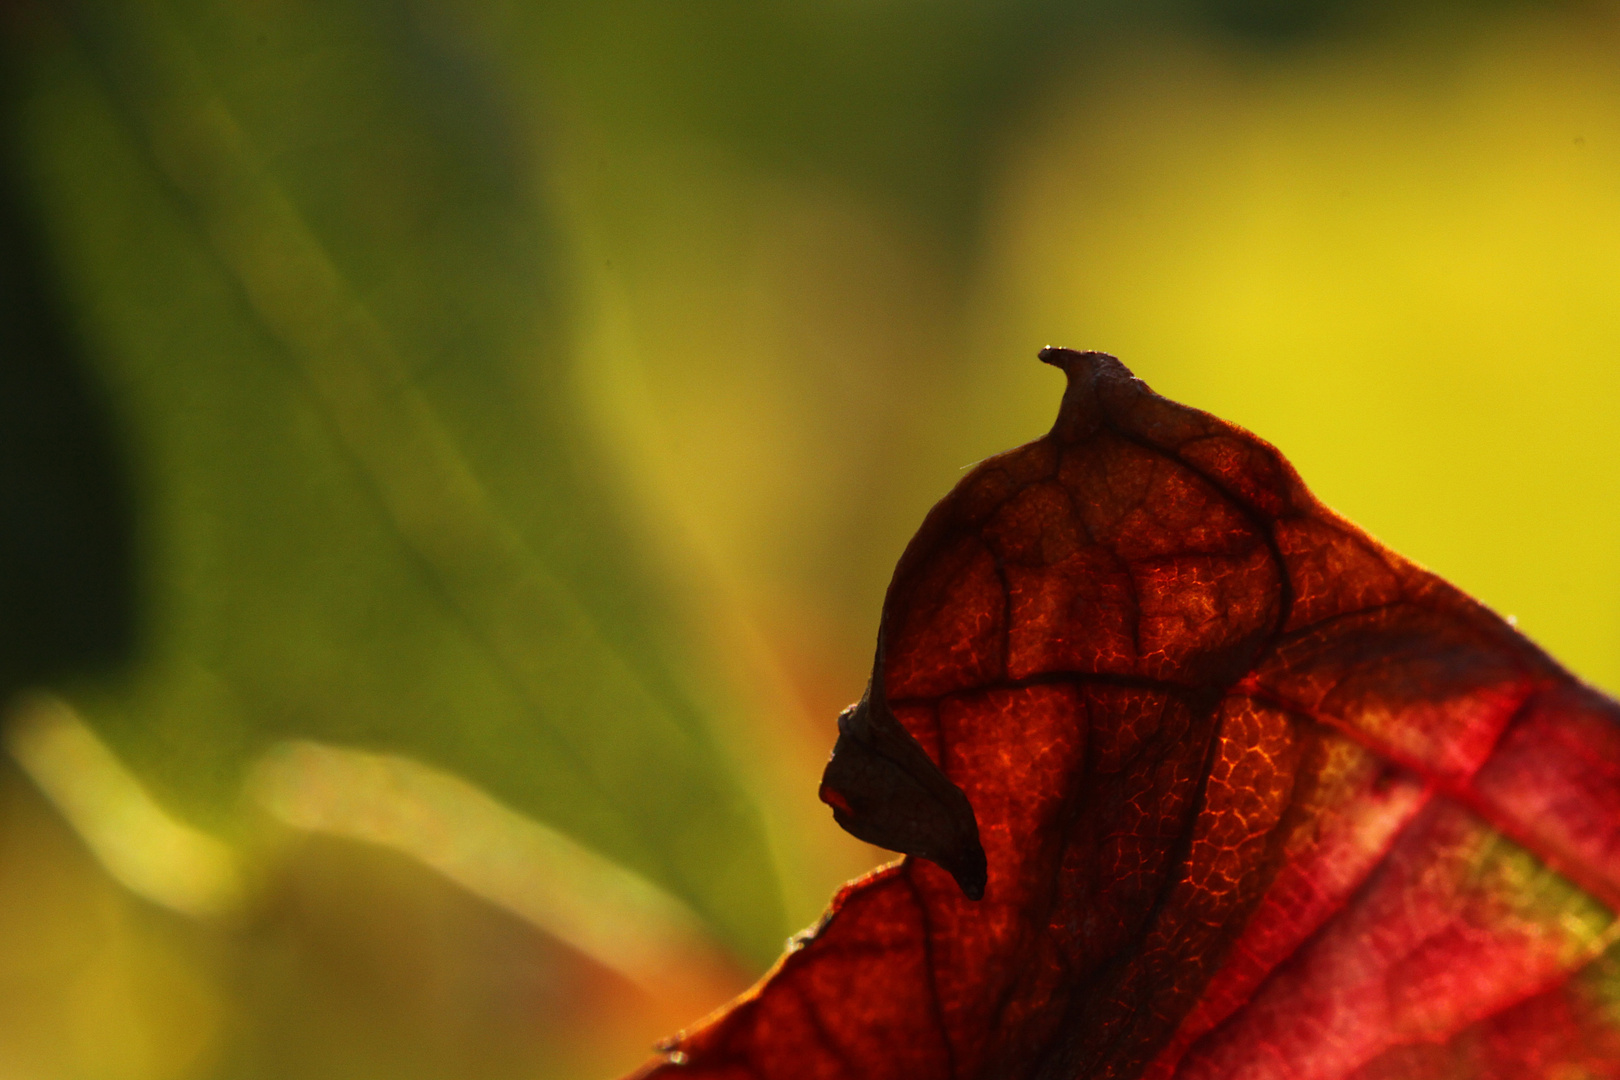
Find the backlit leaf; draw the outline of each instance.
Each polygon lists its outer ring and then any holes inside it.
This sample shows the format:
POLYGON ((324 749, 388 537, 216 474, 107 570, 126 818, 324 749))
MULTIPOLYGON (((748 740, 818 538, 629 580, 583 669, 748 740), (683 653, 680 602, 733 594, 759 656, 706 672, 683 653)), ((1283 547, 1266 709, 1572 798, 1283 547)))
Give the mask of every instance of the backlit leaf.
POLYGON ((885 602, 872 687, 845 717, 823 794, 848 829, 912 855, 849 885, 762 984, 718 1017, 672 1041, 651 1075, 730 1078, 841 1077, 1336 1078, 1620 1075, 1620 1002, 1614 910, 1620 893, 1620 711, 1474 600, 1384 548, 1314 500, 1276 450, 1240 429, 1156 396, 1110 356, 1053 349, 1041 354, 1070 378, 1057 423, 1045 438, 980 464, 931 512, 899 562, 885 602), (975 852, 981 843, 988 876, 978 901, 975 852))

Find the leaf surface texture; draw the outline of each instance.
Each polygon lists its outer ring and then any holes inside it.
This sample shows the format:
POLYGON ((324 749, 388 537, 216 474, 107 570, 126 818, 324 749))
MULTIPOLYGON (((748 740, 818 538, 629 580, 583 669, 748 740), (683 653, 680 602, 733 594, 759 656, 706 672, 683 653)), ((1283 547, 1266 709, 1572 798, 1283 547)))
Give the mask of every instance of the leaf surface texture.
MULTIPOLYGON (((1620 1008, 1614 908, 1620 901, 1620 734, 1615 703, 1579 683, 1504 621, 1453 587, 1394 554, 1315 501, 1278 451, 1243 430, 1155 395, 1110 356, 1051 349, 1041 355, 1069 375, 1058 421, 1045 438, 979 464, 928 516, 898 564, 884 605, 873 693, 971 806, 989 872, 982 900, 972 901, 941 866, 913 855, 849 885, 760 985, 711 1021, 672 1040, 647 1075, 672 1078, 1272 1078, 1283 1079, 1620 1076, 1620 1008)), ((901 766, 839 771, 854 736, 847 721, 823 794, 845 820, 916 832, 901 766)))

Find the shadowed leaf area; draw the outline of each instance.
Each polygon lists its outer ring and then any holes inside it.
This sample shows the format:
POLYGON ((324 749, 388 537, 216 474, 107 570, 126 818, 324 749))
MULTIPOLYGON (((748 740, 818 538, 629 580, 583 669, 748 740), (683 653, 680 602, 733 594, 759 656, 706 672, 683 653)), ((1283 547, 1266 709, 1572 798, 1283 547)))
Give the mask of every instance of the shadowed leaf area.
POLYGON ((1386 549, 1316 501, 1277 451, 1241 429, 1157 396, 1110 356, 1049 348, 1041 357, 1069 376, 1057 424, 1045 438, 981 463, 930 513, 898 564, 884 606, 872 687, 846 715, 822 793, 847 829, 911 855, 848 886, 759 986, 707 1023, 670 1041, 644 1077, 1005 1077, 1372 1078, 1620 1076, 1620 989, 1613 909, 1620 900, 1620 734, 1615 703, 1582 685, 1490 610, 1386 549), (973 851, 980 843, 988 879, 974 901, 973 851))

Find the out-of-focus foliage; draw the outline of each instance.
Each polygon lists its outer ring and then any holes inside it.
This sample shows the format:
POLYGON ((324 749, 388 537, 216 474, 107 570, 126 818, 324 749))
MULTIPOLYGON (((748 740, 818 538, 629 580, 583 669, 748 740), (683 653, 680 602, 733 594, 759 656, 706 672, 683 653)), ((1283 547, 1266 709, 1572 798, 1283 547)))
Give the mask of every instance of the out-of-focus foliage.
POLYGON ((105 5, 75 12, 76 43, 40 57, 23 126, 46 212, 85 317, 84 337, 127 409, 144 529, 146 618, 130 675, 82 693, 83 710, 136 770, 184 810, 205 817, 237 802, 243 765, 275 739, 299 736, 406 751, 458 771, 680 893, 753 958, 768 958, 783 932, 770 864, 750 811, 657 640, 668 628, 655 589, 637 580, 589 459, 571 392, 552 240, 522 199, 521 173, 461 57, 406 16, 381 22, 367 6, 321 3, 263 13, 207 5, 171 10, 105 5))
MULTIPOLYGON (((17 901, 0 916, 0 1067, 59 1077, 596 1075, 635 1061, 652 1037, 696 1016, 726 982, 654 991, 394 855, 282 829, 245 775, 317 759, 277 745, 292 739, 403 755, 453 774, 675 898, 741 967, 756 971, 840 880, 879 858, 836 832, 813 796, 837 708, 860 693, 883 586, 902 543, 963 465, 1044 431, 1057 383, 1032 357, 1048 341, 1112 350, 1157 388, 1247 424, 1285 450, 1328 502, 1505 612, 1584 676, 1620 687, 1620 492, 1615 491, 1620 189, 1619 24, 1610 6, 1244 0, 1148 4, 1019 2, 440 4, 352 0, 282 4, 16 0, 3 7, 6 217, 0 302, 0 558, 5 690, 43 683, 65 697, 167 811, 230 842, 244 885, 222 915, 177 917, 113 886, 20 775, 9 773, 0 870, 17 901)), ((433 822, 417 855, 438 868, 476 864, 510 888, 517 845, 441 808, 402 819, 374 806, 332 829, 375 840, 403 819, 433 822)), ((539 873, 559 895, 606 879, 571 854, 539 873)), ((344 801, 307 780, 323 814, 344 801)))

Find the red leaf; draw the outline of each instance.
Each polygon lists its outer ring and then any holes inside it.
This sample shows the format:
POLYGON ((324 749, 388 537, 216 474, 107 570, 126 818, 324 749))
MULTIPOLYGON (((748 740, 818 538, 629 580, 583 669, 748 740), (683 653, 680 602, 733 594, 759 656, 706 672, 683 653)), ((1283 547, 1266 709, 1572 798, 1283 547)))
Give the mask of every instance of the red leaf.
POLYGON ((1620 951, 1614 914, 1620 888, 1620 706, 1581 684, 1486 608, 1386 549, 1315 501, 1277 451, 1242 430, 1154 395, 1110 356, 1050 349, 1041 355, 1070 377, 1057 423, 1047 437, 981 464, 930 513, 897 566, 882 615, 877 662, 866 698, 845 713, 822 793, 850 832, 913 855, 851 884, 755 990, 670 1045, 648 1075, 695 1078, 1227 1078, 1620 1077, 1620 951))

